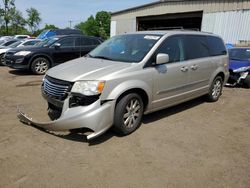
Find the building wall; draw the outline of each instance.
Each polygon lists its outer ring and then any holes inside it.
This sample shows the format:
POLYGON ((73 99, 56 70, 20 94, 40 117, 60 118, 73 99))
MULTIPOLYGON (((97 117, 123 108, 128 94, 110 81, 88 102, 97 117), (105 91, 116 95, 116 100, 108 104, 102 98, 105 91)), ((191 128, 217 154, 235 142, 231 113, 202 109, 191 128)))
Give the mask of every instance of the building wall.
POLYGON ((205 13, 203 14, 202 27, 202 31, 211 32, 219 35, 226 41, 224 42, 236 44, 240 41, 250 41, 250 10, 240 10, 238 11, 217 12, 211 13, 205 13))
POLYGON ((136 17, 149 16, 165 14, 172 13, 177 13, 199 11, 203 11, 202 30, 215 33, 221 35, 226 42, 230 42, 235 43, 239 40, 249 40, 250 14, 249 12, 250 8, 250 0, 207 0, 203 1, 181 1, 165 2, 135 9, 128 10, 123 12, 117 13, 112 14, 112 18, 113 26, 115 25, 117 27, 111 27, 111 36, 118 34, 122 34, 128 32, 132 32, 136 31, 136 17))

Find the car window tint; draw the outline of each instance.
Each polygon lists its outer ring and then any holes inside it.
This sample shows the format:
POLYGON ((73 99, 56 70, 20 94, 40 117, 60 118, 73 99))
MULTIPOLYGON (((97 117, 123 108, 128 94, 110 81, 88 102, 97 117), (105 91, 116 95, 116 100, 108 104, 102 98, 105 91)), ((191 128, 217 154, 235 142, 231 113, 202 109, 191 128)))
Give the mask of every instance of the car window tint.
POLYGON ((160 53, 164 53, 169 55, 169 63, 174 62, 179 62, 184 60, 184 54, 183 41, 181 36, 174 36, 176 37, 171 37, 166 39, 157 50, 155 56, 160 53))
POLYGON ((29 45, 33 45, 38 41, 29 41, 23 44, 25 46, 29 45))
POLYGON ((81 42, 82 40, 81 45, 84 46, 88 46, 93 45, 93 43, 92 39, 84 37, 85 38, 82 38, 81 42))
POLYGON ((101 43, 96 39, 92 39, 93 46, 94 45, 99 45, 101 43))
POLYGON ((70 47, 74 46, 74 38, 73 37, 62 39, 59 41, 57 42, 61 44, 61 47, 70 47))
POLYGON ((198 58, 209 57, 210 55, 209 49, 206 36, 202 36, 186 35, 185 38, 185 47, 187 58, 188 59, 194 59, 198 58))
POLYGON ((210 54, 213 56, 221 55, 225 55, 227 52, 223 41, 219 37, 209 36, 206 38, 208 39, 208 43, 210 50, 210 54))

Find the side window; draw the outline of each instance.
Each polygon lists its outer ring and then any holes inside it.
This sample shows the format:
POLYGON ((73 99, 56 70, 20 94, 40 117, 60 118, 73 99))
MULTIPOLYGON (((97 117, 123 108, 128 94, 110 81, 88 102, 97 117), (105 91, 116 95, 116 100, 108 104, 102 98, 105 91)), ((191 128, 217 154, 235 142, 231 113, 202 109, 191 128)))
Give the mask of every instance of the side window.
POLYGON ((92 39, 93 46, 94 45, 99 45, 101 43, 96 39, 92 39))
POLYGON ((81 44, 83 46, 89 46, 93 45, 92 39, 85 37, 83 39, 82 37, 81 44))
POLYGON ((61 48, 70 47, 74 47, 74 38, 73 37, 69 37, 69 38, 62 39, 59 41, 57 42, 61 44, 61 48))
POLYGON ((29 41, 23 44, 24 46, 33 45, 38 42, 35 41, 29 41))
POLYGON ((194 59, 198 58, 209 57, 210 55, 209 48, 207 43, 207 39, 206 36, 200 36, 190 35, 186 35, 185 38, 185 47, 187 58, 188 59, 194 59))
POLYGON ((210 49, 210 53, 212 56, 223 55, 227 54, 227 50, 225 48, 224 42, 219 37, 209 36, 207 37, 208 41, 208 44, 210 49))
POLYGON ((184 60, 184 54, 183 41, 181 36, 172 36, 174 37, 167 38, 160 46, 156 51, 155 56, 160 53, 164 53, 169 55, 169 63, 175 62, 179 62, 184 60))

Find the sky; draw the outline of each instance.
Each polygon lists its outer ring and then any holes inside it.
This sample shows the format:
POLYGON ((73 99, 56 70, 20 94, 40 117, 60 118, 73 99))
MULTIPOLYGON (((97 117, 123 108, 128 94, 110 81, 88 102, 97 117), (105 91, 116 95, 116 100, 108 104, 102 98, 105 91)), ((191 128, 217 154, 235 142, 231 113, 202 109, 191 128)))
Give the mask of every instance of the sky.
MULTIPOLYGON (((24 17, 26 16, 25 10, 28 8, 33 7, 41 13, 42 22, 40 25, 40 29, 46 24, 53 24, 60 28, 64 28, 70 26, 69 20, 73 20, 72 25, 75 25, 82 21, 85 21, 89 16, 94 15, 99 11, 107 11, 114 12, 141 5, 157 1, 155 0, 125 0, 121 1, 117 0, 15 0, 16 8, 22 12, 24 17)), ((2 8, 2 3, 1 6, 2 8)))

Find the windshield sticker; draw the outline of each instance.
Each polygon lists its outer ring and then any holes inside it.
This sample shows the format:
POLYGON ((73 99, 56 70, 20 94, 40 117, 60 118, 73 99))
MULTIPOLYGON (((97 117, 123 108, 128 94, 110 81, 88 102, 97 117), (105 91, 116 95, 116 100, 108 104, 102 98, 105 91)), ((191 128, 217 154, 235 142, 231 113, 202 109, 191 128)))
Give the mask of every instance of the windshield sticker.
POLYGON ((143 38, 145 39, 152 40, 157 40, 161 37, 159 36, 157 36, 147 35, 143 38))

